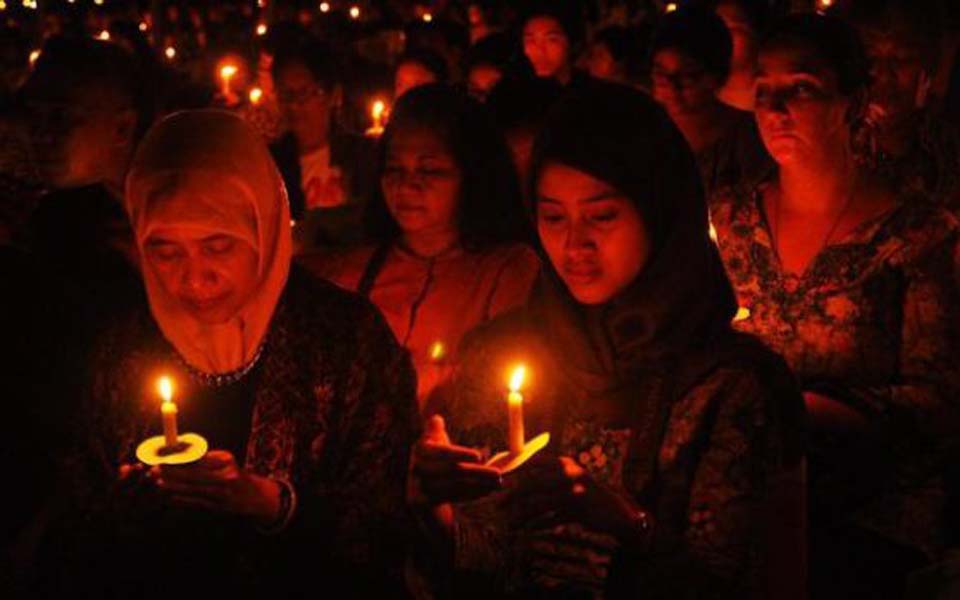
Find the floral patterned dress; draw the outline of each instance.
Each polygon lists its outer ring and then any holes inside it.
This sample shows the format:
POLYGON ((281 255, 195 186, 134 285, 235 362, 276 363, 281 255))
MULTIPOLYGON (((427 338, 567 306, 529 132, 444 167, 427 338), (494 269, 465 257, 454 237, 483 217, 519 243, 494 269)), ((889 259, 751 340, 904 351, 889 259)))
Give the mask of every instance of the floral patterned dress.
POLYGON ((729 189, 714 196, 711 213, 722 257, 740 303, 742 319, 735 326, 762 339, 773 349, 783 355, 806 389, 831 397, 862 413, 876 426, 870 438, 813 431, 810 449, 813 517, 852 523, 935 557, 942 544, 943 472, 946 451, 956 433, 957 392, 960 379, 958 315, 958 222, 949 212, 906 199, 889 211, 860 225, 845 237, 822 250, 802 275, 790 273, 781 268, 762 207, 765 184, 751 190, 729 189))
MULTIPOLYGON (((800 403, 783 362, 764 349, 749 353, 748 365, 737 361, 721 364, 681 392, 670 378, 651 375, 614 389, 588 390, 565 374, 577 367, 558 360, 533 319, 521 309, 493 321, 466 341, 454 379, 434 394, 427 412, 444 414, 452 442, 480 449, 486 457, 507 448, 506 372, 519 361, 526 365, 530 381, 524 390, 527 439, 548 431, 552 438, 544 453, 574 458, 598 484, 634 499, 654 514, 656 533, 647 548, 627 547, 576 522, 545 529, 532 524, 515 525, 501 509, 503 493, 455 506, 456 519, 451 597, 622 597, 671 598, 686 592, 702 597, 743 598, 762 593, 768 561, 777 551, 768 547, 762 515, 789 464, 798 464, 798 439, 787 432, 799 430, 797 413, 785 408, 800 403), (567 572, 543 568, 542 542, 551 535, 574 537, 580 545, 580 556, 589 574, 575 568, 567 572)), ((523 470, 504 476, 507 489, 523 470)), ((781 525, 790 519, 784 510, 781 525)))

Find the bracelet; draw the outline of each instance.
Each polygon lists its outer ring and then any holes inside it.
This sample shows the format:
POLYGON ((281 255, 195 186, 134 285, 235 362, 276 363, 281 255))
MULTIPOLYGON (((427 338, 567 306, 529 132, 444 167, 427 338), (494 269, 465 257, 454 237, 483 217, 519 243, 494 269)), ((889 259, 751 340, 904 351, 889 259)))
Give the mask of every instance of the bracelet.
POLYGON ((285 529, 291 521, 297 505, 297 498, 295 490, 293 486, 289 481, 281 479, 272 479, 279 487, 279 507, 277 516, 273 523, 266 527, 257 527, 262 534, 269 535, 273 535, 279 533, 285 529))

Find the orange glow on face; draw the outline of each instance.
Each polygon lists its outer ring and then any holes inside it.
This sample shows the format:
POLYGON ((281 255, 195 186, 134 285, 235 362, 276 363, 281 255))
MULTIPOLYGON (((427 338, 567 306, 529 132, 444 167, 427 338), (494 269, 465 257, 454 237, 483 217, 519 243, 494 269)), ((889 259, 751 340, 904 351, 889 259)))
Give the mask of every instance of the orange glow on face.
POLYGON ((522 365, 518 365, 513 371, 510 378, 509 388, 511 392, 519 392, 523 384, 526 373, 526 368, 522 365))

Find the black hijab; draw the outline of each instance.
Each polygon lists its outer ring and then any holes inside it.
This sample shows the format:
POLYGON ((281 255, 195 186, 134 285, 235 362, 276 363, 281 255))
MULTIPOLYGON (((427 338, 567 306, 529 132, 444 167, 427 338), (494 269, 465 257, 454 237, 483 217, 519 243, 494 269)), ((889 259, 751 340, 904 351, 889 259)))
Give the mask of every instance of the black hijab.
POLYGON ((555 162, 580 170, 615 187, 633 200, 646 224, 652 250, 647 264, 631 284, 602 306, 584 306, 575 301, 549 261, 544 259, 543 275, 531 303, 551 341, 549 346, 564 354, 557 362, 570 367, 569 375, 584 390, 595 392, 617 389, 647 373, 667 375, 678 394, 696 382, 721 361, 715 349, 718 341, 727 338, 737 305, 717 250, 708 235, 708 215, 699 173, 692 152, 665 112, 650 97, 626 87, 599 82, 592 82, 568 93, 552 110, 534 146, 531 172, 532 198, 536 198, 536 183, 546 163, 555 162))

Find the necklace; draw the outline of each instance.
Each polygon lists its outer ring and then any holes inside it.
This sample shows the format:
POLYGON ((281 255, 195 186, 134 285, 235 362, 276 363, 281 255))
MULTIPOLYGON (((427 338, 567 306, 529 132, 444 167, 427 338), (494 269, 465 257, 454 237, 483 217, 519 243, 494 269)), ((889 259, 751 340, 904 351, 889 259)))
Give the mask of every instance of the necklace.
MULTIPOLYGON (((851 187, 840 210, 837 214, 828 230, 807 264, 807 268, 827 246, 831 241, 848 209, 852 203, 854 196, 854 189, 851 187)), ((780 251, 781 213, 781 197, 783 192, 781 190, 775 199, 773 228, 771 230, 771 237, 778 256, 782 256, 780 251)))
POLYGON ((240 380, 254 368, 258 362, 263 352, 265 346, 265 342, 260 344, 255 354, 249 362, 235 370, 224 373, 216 374, 212 374, 201 371, 189 364, 177 353, 176 354, 178 359, 190 376, 193 379, 205 387, 217 388, 228 385, 240 380))

